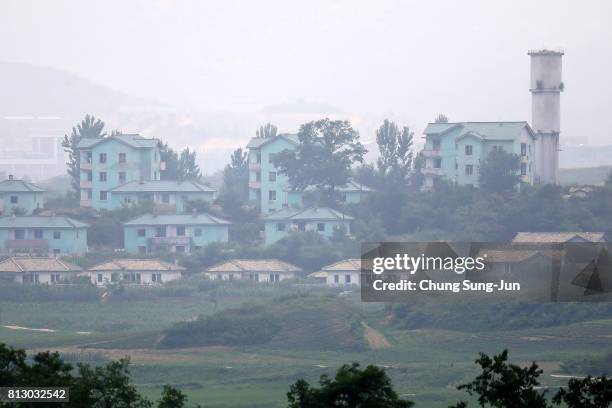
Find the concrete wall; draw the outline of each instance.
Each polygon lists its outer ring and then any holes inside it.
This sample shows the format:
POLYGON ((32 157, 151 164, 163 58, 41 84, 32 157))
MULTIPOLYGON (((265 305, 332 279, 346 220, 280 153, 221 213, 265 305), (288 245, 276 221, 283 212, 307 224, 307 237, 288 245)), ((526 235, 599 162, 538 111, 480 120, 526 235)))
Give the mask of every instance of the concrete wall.
POLYGON ((89 277, 92 283, 97 286, 104 286, 108 284, 112 284, 121 282, 125 284, 156 285, 158 285, 183 278, 181 271, 140 271, 136 272, 116 271, 113 272, 109 271, 104 271, 98 272, 93 271, 81 274, 89 277), (140 283, 134 283, 128 278, 124 277, 124 274, 129 275, 133 273, 140 277, 140 283), (161 281, 153 281, 153 276, 157 274, 161 276, 161 281))

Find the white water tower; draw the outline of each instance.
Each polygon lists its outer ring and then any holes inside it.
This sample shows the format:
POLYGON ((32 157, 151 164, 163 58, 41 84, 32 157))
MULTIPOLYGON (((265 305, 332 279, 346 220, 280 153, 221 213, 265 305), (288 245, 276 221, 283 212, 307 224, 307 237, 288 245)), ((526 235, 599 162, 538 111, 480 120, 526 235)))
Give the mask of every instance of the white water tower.
POLYGON ((532 97, 532 128, 536 134, 535 181, 540 184, 557 184, 560 124, 560 94, 564 89, 562 78, 562 61, 563 51, 544 50, 528 51, 531 61, 530 90, 532 97))

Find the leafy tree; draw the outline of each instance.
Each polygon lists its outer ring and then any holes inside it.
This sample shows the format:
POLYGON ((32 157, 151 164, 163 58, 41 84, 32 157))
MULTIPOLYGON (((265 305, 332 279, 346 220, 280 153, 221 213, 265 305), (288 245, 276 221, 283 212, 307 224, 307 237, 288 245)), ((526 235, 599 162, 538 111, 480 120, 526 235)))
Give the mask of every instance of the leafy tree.
MULTIPOLYGON (((482 352, 476 362, 481 367, 482 371, 472 382, 460 385, 457 389, 467 391, 469 395, 478 397, 477 401, 481 407, 511 408, 548 408, 549 406, 544 392, 539 392, 534 388, 539 385, 538 379, 543 372, 535 362, 524 368, 507 362, 508 358, 508 351, 504 350, 501 354, 490 357, 482 352)), ((454 407, 466 407, 467 403, 463 402, 454 407)))
POLYGON ((270 123, 265 124, 267 125, 260 126, 260 127, 256 132, 256 138, 272 138, 276 136, 277 134, 277 126, 274 125, 270 123))
POLYGON ((71 136, 65 135, 61 145, 68 154, 67 171, 71 179, 71 183, 74 196, 74 199, 78 199, 78 194, 80 187, 80 159, 79 152, 77 148, 78 143, 84 138, 90 138, 99 139, 108 135, 104 131, 104 122, 91 115, 86 115, 84 119, 75 127, 73 126, 71 136))
POLYGON ((558 405, 564 403, 567 408, 608 408, 612 402, 612 380, 605 377, 598 377, 594 378, 590 376, 582 379, 573 378, 569 380, 567 388, 561 388, 553 398, 553 402, 558 405))
POLYGON ((437 123, 447 123, 449 122, 448 117, 444 114, 440 113, 435 119, 434 122, 437 123))
POLYGON ((180 391, 172 387, 165 385, 163 388, 161 398, 158 403, 158 408, 183 408, 188 397, 180 391))
POLYGON ((376 140, 380 152, 380 156, 377 161, 377 166, 380 173, 386 177, 389 173, 396 172, 400 173, 400 175, 405 176, 410 172, 412 164, 413 154, 412 148, 413 138, 413 134, 408 127, 404 127, 400 130, 396 123, 385 119, 383 123, 376 132, 376 140))
POLYGON ((239 147, 231 154, 231 162, 223 169, 223 184, 219 196, 219 202, 223 208, 224 212, 234 219, 244 221, 252 221, 255 217, 256 209, 249 207, 249 198, 248 181, 249 177, 248 162, 248 153, 239 147))
POLYGON ((179 177, 179 158, 178 153, 173 150, 167 143, 160 143, 159 147, 160 151, 160 160, 165 163, 165 170, 161 171, 160 178, 163 180, 177 180, 179 177))
POLYGON ((507 152, 503 149, 498 147, 492 149, 480 164, 479 175, 479 184, 481 189, 488 192, 505 192, 515 190, 520 180, 519 170, 520 166, 520 157, 515 154, 507 152))
POLYGON ((386 374, 384 370, 369 364, 364 370, 360 369, 358 362, 351 365, 343 365, 332 379, 325 375, 320 376, 319 388, 310 386, 308 382, 302 379, 291 385, 290 390, 287 394, 289 408, 332 408, 336 407, 357 408, 363 407, 374 408, 405 408, 413 406, 413 402, 401 399, 393 388, 390 378, 386 374))
POLYGON ((309 186, 314 186, 323 192, 329 204, 334 201, 336 187, 344 185, 348 182, 351 175, 351 168, 354 163, 361 163, 367 150, 359 141, 359 134, 348 121, 326 119, 310 122, 302 125, 298 133, 299 144, 295 150, 285 150, 275 155, 273 161, 279 172, 288 176, 291 188, 302 190, 309 186))
POLYGON ((197 153, 195 150, 191 150, 187 147, 180 152, 180 154, 174 150, 166 143, 162 143, 160 146, 160 158, 165 164, 165 170, 161 171, 160 178, 164 180, 195 181, 200 181, 202 176, 201 171, 197 163, 197 153))

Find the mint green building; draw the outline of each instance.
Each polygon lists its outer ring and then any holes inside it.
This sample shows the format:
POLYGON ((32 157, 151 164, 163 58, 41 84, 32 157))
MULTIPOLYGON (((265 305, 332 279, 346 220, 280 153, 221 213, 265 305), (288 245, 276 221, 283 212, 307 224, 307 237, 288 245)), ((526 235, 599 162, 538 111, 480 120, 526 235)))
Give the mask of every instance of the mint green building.
POLYGON ((0 214, 5 215, 10 215, 21 211, 27 215, 31 215, 35 210, 42 209, 44 205, 44 194, 45 190, 33 184, 23 180, 14 179, 13 175, 9 175, 9 178, 0 182, 0 214))
POLYGON ((126 252, 133 253, 150 253, 161 252, 188 253, 200 249, 213 242, 228 242, 230 222, 207 214, 146 214, 129 221, 123 224, 124 234, 124 247, 126 252))
POLYGON ((352 217, 341 212, 327 207, 311 207, 299 210, 289 209, 283 209, 261 217, 265 227, 265 244, 269 245, 287 236, 292 232, 297 231, 314 231, 326 237, 331 237, 336 229, 344 227, 346 233, 350 233, 352 217))
POLYGON ((186 211, 186 204, 190 201, 201 201, 212 203, 216 190, 197 182, 189 181, 152 180, 148 181, 132 181, 109 190, 110 209, 115 209, 140 203, 149 202, 153 202, 157 210, 167 212, 182 212, 186 211))
MULTIPOLYGON (((344 204, 356 204, 373 191, 369 188, 352 180, 350 180, 346 185, 335 188, 340 197, 340 202, 344 204)), ((311 186, 301 191, 288 189, 287 192, 287 200, 289 207, 296 208, 300 208, 305 206, 304 199, 304 193, 313 192, 317 189, 311 186)))
POLYGON ((535 171, 536 143, 535 134, 527 122, 459 122, 457 123, 429 123, 424 132, 425 136, 425 144, 422 154, 425 159, 425 167, 421 170, 425 178, 423 189, 431 189, 437 180, 443 178, 461 185, 478 185, 480 163, 493 148, 500 148, 520 156, 520 174, 522 183, 533 184, 535 171))
POLYGON ((48 254, 81 254, 87 252, 87 224, 64 216, 26 216, 20 217, 9 216, 0 218, 0 248, 3 253, 25 253, 48 254))
POLYGON ((135 134, 120 134, 99 139, 87 138, 81 140, 78 145, 80 157, 80 202, 82 207, 92 207, 99 210, 109 210, 113 209, 110 190, 129 182, 143 180, 143 181, 160 180, 160 175, 163 165, 160 158, 159 143, 158 139, 147 139, 135 134))

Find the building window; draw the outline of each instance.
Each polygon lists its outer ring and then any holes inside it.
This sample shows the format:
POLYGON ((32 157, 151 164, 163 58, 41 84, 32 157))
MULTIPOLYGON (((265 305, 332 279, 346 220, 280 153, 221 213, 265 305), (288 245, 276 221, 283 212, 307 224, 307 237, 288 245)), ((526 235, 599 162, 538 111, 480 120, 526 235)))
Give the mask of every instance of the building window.
POLYGON ((269 281, 272 282, 279 282, 280 280, 280 275, 277 273, 271 273, 269 276, 269 281))
POLYGON ((317 231, 321 232, 325 231, 325 224, 323 223, 317 223, 317 231))
POLYGON ((471 145, 465 145, 465 155, 467 156, 471 156, 473 153, 473 146, 471 145))
POLYGON ((61 239, 61 231, 54 231, 53 234, 53 238, 54 240, 58 240, 61 239))
POLYGON ((185 246, 180 246, 180 245, 175 247, 175 252, 178 253, 185 253, 185 246))
POLYGON ((269 181, 272 182, 276 182, 277 173, 275 172, 269 172, 269 181))
POLYGON ((470 176, 473 175, 473 165, 469 164, 470 165, 465 165, 465 174, 466 176, 470 176))
POLYGON ((176 235, 179 236, 185 236, 185 226, 177 226, 176 229, 176 235))
POLYGON ((277 195, 276 196, 276 191, 274 190, 270 190, 269 193, 269 201, 276 201, 277 195))
POLYGON ((50 276, 51 283, 59 283, 60 281, 60 274, 58 273, 52 273, 50 276))
POLYGON ((521 176, 523 176, 527 175, 527 164, 525 163, 521 163, 521 176))
POLYGON ((55 248, 57 249, 53 249, 53 254, 55 255, 59 255, 61 251, 62 250, 55 248))
POLYGON ((18 196, 10 196, 10 200, 11 204, 18 204, 18 196))
POLYGON ((442 160, 441 158, 435 158, 433 162, 433 164, 434 168, 439 169, 441 168, 441 164, 442 160))
POLYGON ((297 225, 299 231, 300 231, 304 232, 306 229, 306 224, 303 222, 299 222, 297 225))
POLYGON ((41 229, 35 229, 34 232, 34 238, 37 239, 42 239, 43 237, 43 230, 41 229))
POLYGON ((118 159, 119 163, 126 163, 126 153, 119 153, 118 155, 118 159))
POLYGON ((103 164, 107 162, 107 157, 106 153, 100 153, 99 156, 99 163, 103 164))
POLYGON ((162 203, 167 204, 171 203, 170 202, 170 195, 166 193, 162 194, 162 203))
POLYGON ((102 283, 104 279, 103 278, 103 274, 97 274, 97 281, 98 283, 102 283))
POLYGON ((126 173, 124 172, 119 172, 119 182, 121 183, 125 183, 126 181, 126 173))
POLYGON ((132 197, 130 196, 125 196, 124 199, 124 203, 127 204, 131 204, 132 202, 132 197))
POLYGON ((138 248, 138 252, 141 254, 146 254, 146 246, 139 246, 138 248))
POLYGON ((152 276, 152 281, 155 282, 161 283, 162 281, 162 274, 160 273, 153 273, 152 276))
POLYGON ((137 236, 140 237, 145 237, 146 235, 146 230, 144 229, 138 229, 137 232, 137 236))
POLYGON ((280 232, 285 231, 285 227, 286 227, 285 223, 277 223, 276 226, 276 230, 280 232))
POLYGON ((521 156, 526 156, 527 154, 527 144, 525 143, 521 143, 521 156))
POLYGON ((100 191, 99 193, 99 197, 101 201, 106 201, 107 199, 107 191, 100 191))
POLYGON ((195 228, 194 232, 194 236, 198 237, 202 236, 202 229, 200 228, 195 228))
POLYGON ((111 273, 111 282, 117 282, 118 278, 118 274, 116 273, 111 273))
POLYGON ((345 282, 346 284, 350 284, 351 282, 351 276, 350 274, 346 274, 345 277, 345 282))
POLYGON ((156 237, 166 237, 166 227, 164 226, 159 226, 161 227, 156 227, 156 237))
POLYGON ((435 151, 439 151, 441 147, 441 145, 440 140, 434 140, 433 143, 433 150, 435 151))
POLYGON ((17 239, 25 239, 25 230, 23 229, 18 229, 14 231, 14 238, 17 239))
POLYGON ((339 282, 339 276, 340 275, 336 274, 334 276, 334 283, 338 284, 339 282))
POLYGON ((99 175, 99 181, 102 182, 106 182, 107 180, 107 173, 105 172, 100 172, 99 175))

